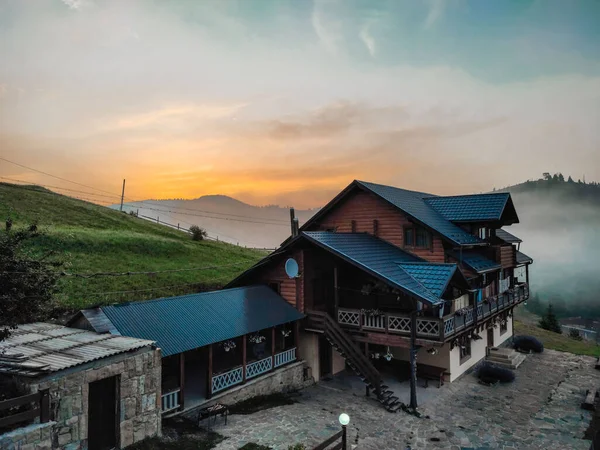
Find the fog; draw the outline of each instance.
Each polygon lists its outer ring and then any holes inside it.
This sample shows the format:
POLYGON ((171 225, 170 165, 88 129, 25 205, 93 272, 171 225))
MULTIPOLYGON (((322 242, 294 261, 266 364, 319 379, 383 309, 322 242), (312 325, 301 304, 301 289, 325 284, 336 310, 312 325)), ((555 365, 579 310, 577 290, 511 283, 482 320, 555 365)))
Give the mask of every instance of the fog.
POLYGON ((530 279, 533 295, 538 294, 542 303, 552 302, 561 316, 600 317, 600 303, 597 296, 600 291, 600 270, 598 266, 598 257, 600 253, 600 202, 591 198, 582 200, 573 195, 556 192, 517 192, 512 195, 521 223, 505 228, 522 239, 521 250, 534 259, 534 263, 530 268, 530 279))

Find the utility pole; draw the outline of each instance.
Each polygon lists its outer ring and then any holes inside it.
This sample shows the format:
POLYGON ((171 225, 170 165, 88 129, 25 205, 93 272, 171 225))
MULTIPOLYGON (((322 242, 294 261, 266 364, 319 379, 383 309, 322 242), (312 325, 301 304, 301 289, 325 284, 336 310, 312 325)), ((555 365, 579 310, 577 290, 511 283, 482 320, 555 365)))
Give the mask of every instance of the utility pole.
POLYGON ((125 185, 126 180, 125 179, 123 180, 122 193, 121 200, 120 209, 121 213, 123 210, 123 203, 124 199, 125 185))

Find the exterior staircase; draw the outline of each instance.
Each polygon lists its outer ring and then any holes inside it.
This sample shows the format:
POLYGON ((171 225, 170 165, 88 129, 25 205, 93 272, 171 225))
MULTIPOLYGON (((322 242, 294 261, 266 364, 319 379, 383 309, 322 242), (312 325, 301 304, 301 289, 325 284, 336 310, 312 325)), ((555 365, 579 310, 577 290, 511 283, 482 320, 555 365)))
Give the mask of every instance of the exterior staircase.
POLYGON ((373 392, 379 402, 390 412, 395 412, 405 406, 383 382, 380 373, 373 365, 370 360, 360 349, 353 340, 339 325, 330 315, 325 312, 319 311, 307 311, 308 321, 308 325, 307 329, 323 332, 325 337, 333 347, 342 357, 346 359, 347 365, 360 377, 367 387, 367 392, 373 392))
POLYGON ((497 366, 509 369, 517 369, 520 364, 524 361, 526 357, 524 354, 516 352, 514 349, 506 348, 497 348, 495 347, 490 349, 489 354, 485 360, 497 366))

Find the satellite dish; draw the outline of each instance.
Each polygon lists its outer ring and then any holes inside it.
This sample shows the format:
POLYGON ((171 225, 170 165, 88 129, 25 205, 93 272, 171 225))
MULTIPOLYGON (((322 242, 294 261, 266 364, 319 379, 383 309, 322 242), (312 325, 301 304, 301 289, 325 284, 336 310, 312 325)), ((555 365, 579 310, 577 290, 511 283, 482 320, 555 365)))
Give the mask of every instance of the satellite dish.
POLYGON ((298 277, 299 272, 299 268, 298 264, 293 258, 289 258, 286 262, 285 265, 285 269, 286 273, 290 278, 294 278, 298 277))

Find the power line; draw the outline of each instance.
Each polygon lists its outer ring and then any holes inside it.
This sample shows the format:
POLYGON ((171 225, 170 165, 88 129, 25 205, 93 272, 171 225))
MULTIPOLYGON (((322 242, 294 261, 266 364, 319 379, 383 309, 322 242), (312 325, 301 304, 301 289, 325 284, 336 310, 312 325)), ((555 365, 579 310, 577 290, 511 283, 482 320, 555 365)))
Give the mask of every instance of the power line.
POLYGON ((7 177, 0 176, 0 179, 23 183, 26 183, 26 185, 22 187, 33 186, 38 186, 47 188, 56 189, 88 195, 109 198, 121 198, 118 196, 103 194, 93 193, 82 191, 57 186, 42 184, 34 183, 36 184, 31 184, 31 182, 25 180, 21 180, 7 177))

